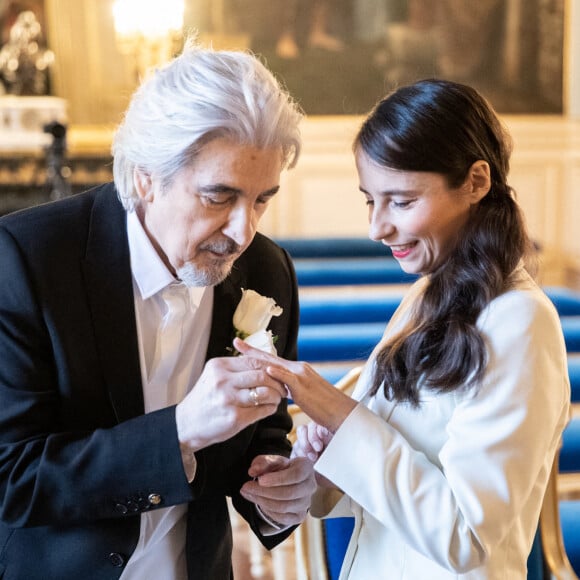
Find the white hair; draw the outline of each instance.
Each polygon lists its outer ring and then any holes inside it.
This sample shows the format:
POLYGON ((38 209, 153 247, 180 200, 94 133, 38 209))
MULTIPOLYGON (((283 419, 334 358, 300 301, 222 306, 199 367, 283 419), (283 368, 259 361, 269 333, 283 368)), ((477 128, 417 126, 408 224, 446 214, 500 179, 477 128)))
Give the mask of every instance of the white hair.
POLYGON ((163 184, 169 184, 176 173, 191 163, 204 144, 215 138, 224 137, 260 148, 281 147, 284 166, 290 168, 296 164, 301 148, 299 125, 303 115, 299 108, 273 75, 254 55, 244 51, 220 51, 199 46, 188 40, 182 53, 144 81, 135 93, 113 140, 113 176, 120 199, 126 210, 133 210, 138 200, 133 181, 133 175, 136 168, 159 178, 163 184))

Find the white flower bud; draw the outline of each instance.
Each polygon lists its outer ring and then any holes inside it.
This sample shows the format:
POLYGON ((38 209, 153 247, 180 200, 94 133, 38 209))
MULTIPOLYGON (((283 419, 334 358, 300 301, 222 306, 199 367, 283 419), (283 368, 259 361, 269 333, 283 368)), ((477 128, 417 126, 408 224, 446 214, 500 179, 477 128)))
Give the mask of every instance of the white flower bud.
POLYGON ((265 331, 273 316, 278 316, 282 314, 283 309, 277 305, 274 299, 263 296, 253 290, 246 290, 242 289, 242 298, 234 314, 233 320, 234 326, 243 339, 260 331, 265 331))

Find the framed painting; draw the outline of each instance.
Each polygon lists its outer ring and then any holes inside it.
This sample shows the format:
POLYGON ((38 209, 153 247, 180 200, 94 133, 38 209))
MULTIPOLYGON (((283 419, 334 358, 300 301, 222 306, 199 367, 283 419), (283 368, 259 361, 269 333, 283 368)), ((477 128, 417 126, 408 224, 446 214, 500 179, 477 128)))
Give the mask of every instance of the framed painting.
POLYGON ((498 112, 505 114, 561 114, 563 110, 564 0, 408 0, 195 0, 186 0, 186 28, 196 30, 216 46, 246 47, 261 55, 310 115, 356 115, 366 113, 379 98, 394 87, 426 77, 446 78, 471 84, 488 97, 498 112))

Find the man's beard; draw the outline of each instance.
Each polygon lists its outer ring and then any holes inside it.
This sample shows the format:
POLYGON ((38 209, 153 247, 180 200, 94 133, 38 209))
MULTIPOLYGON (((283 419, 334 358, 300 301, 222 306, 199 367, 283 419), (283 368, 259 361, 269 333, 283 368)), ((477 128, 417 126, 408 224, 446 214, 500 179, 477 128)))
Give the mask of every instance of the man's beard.
POLYGON ((214 286, 226 279, 230 272, 233 262, 228 262, 208 268, 201 268, 191 263, 187 263, 176 271, 177 276, 187 287, 199 287, 214 286))
MULTIPOLYGON (((177 276, 187 287, 197 287, 214 286, 226 279, 230 272, 234 261, 225 259, 216 259, 209 266, 201 267, 191 262, 186 263, 176 271, 177 276)), ((239 254, 241 247, 231 240, 221 242, 211 243, 202 247, 201 250, 208 250, 221 255, 225 258, 230 256, 239 254)))

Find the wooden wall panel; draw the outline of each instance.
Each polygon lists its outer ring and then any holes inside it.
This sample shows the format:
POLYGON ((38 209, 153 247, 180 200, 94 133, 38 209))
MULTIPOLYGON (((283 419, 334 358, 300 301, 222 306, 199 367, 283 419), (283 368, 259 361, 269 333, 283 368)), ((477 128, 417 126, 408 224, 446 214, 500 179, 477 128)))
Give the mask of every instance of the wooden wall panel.
POLYGON ((79 125, 91 124, 95 125, 117 123, 128 102, 129 97, 136 85, 131 73, 130 61, 118 51, 115 39, 112 12, 113 0, 46 0, 48 35, 50 46, 55 53, 56 58, 52 73, 54 93, 66 99, 69 104, 69 118, 72 124, 79 125))
MULTIPOLYGON (((577 232, 580 221, 580 120, 572 120, 559 117, 540 117, 526 116, 503 119, 514 140, 510 177, 510 183, 517 192, 517 198, 524 211, 531 235, 543 248, 544 269, 553 283, 560 282, 567 264, 580 260, 580 237, 577 232)), ((349 117, 309 118, 304 123, 304 150, 297 167, 284 174, 281 190, 260 228, 270 235, 284 237, 367 236, 366 206, 358 188, 358 182, 350 144, 362 119, 349 117)))

